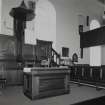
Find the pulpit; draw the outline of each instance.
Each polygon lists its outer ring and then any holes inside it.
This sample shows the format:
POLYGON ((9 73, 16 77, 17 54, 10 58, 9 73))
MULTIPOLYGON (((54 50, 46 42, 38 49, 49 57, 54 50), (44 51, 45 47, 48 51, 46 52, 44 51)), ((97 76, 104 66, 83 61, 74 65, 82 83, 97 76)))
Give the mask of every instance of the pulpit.
POLYGON ((17 48, 17 52, 16 50, 17 54, 17 60, 18 62, 22 62, 23 58, 22 60, 22 48, 24 41, 24 30, 26 26, 26 21, 32 21, 30 20, 34 19, 35 16, 34 11, 33 9, 28 9, 25 4, 24 0, 23 0, 20 6, 15 8, 12 8, 11 12, 10 10, 10 14, 14 19, 14 34, 17 40, 16 39, 17 48))

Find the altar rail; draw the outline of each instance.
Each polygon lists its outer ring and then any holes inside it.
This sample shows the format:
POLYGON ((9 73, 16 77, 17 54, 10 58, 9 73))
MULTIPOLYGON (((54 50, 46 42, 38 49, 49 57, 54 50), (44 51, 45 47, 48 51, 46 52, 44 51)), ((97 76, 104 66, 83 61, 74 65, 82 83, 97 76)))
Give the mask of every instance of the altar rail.
POLYGON ((70 77, 70 79, 71 81, 76 83, 81 84, 87 85, 100 88, 104 88, 105 90, 105 65, 100 66, 96 66, 82 65, 78 65, 74 66, 69 67, 71 68, 70 77))

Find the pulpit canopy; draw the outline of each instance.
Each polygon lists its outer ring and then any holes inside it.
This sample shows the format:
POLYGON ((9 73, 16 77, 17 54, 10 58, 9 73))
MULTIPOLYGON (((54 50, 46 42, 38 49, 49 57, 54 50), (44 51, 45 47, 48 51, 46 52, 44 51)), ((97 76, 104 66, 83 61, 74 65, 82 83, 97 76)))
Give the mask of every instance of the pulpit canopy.
POLYGON ((10 12, 10 15, 16 19, 26 21, 32 21, 30 20, 34 19, 35 15, 34 10, 32 9, 27 8, 27 6, 25 4, 24 0, 23 0, 20 6, 15 8, 12 8, 10 12))

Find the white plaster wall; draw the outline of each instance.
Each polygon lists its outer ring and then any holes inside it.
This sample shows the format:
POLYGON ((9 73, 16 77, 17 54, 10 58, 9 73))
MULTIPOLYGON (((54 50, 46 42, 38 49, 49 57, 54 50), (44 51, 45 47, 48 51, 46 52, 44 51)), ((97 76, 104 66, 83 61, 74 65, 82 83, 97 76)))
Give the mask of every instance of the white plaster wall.
POLYGON ((36 11, 35 26, 35 35, 37 39, 45 40, 50 41, 54 42, 53 43, 53 47, 55 48, 56 42, 56 12, 55 8, 52 3, 48 0, 39 0, 37 3, 36 7, 36 11))
POLYGON ((88 48, 84 48, 83 51, 83 59, 79 59, 79 63, 82 64, 89 64, 90 62, 90 49, 88 48))
POLYGON ((101 46, 93 46, 95 47, 90 47, 90 65, 93 66, 101 66, 101 46))
MULTIPOLYGON (((101 46, 92 46, 94 47, 90 47, 90 65, 93 66, 101 66, 101 46)), ((100 27, 100 24, 98 20, 97 22, 96 18, 94 21, 93 19, 90 23, 90 30, 93 30, 100 27)))

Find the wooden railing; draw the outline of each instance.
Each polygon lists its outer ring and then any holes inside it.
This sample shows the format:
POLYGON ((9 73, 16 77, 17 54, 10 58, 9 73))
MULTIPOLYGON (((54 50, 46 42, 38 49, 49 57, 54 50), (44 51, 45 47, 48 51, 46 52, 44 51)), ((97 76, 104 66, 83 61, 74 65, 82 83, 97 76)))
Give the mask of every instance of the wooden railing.
POLYGON ((51 59, 52 66, 54 63, 54 65, 59 66, 60 64, 60 54, 59 54, 52 48, 51 54, 52 52, 51 56, 52 54, 51 59))

